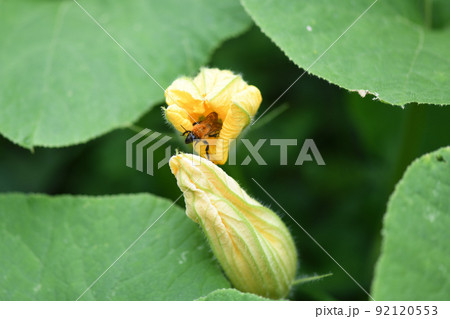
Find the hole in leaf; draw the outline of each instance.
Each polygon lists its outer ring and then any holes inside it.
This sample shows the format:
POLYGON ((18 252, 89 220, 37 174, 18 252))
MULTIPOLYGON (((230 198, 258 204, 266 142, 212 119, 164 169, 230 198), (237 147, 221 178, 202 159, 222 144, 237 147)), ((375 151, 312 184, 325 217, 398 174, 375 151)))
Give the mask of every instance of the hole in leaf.
POLYGON ((441 155, 437 155, 436 158, 437 161, 440 162, 446 162, 445 158, 441 155))

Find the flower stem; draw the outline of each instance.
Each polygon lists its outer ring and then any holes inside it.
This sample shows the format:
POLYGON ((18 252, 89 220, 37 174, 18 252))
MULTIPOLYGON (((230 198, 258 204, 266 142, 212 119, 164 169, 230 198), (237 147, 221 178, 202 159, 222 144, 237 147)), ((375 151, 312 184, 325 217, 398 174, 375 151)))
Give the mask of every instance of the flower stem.
POLYGON ((431 29, 432 25, 432 14, 433 0, 424 0, 424 21, 425 27, 431 29))
POLYGON ((318 280, 334 275, 331 273, 326 273, 328 274, 321 275, 317 275, 308 277, 304 277, 296 279, 293 283, 292 285, 294 286, 303 284, 309 282, 318 280))

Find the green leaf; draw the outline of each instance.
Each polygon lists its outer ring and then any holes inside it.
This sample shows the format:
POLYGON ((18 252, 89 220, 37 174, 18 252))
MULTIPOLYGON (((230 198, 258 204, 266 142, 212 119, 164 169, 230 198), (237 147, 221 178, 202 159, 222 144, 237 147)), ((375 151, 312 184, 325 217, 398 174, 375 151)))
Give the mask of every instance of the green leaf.
POLYGON ((24 147, 43 146, 57 147, 81 143, 119 127, 128 126, 150 109, 153 104, 164 101, 164 89, 177 77, 183 74, 193 75, 201 65, 206 63, 211 53, 222 41, 243 31, 249 26, 250 20, 237 0, 224 1, 190 0, 181 3, 175 0, 89 1, 78 1, 158 83, 151 79, 74 1, 14 0, 0 1, 0 133, 12 141, 24 147))
POLYGON ((199 301, 267 301, 272 300, 254 294, 248 293, 244 293, 232 288, 226 289, 219 289, 212 292, 206 296, 196 299, 199 301))
POLYGON ((373 295, 376 300, 447 300, 450 295, 450 250, 448 232, 450 228, 450 146, 423 156, 412 163, 397 186, 389 202, 384 221, 382 253, 377 265, 373 287, 373 295))
POLYGON ((188 219, 183 210, 166 200, 147 194, 94 197, 81 196, 77 197, 65 196, 52 197, 42 195, 0 194, 0 256, 0 300, 76 300, 150 225, 154 224, 98 281, 80 300, 194 300, 217 289, 230 287, 209 250, 207 243, 197 225, 188 219), (158 219, 165 210, 165 215, 158 219))
POLYGON ((351 25, 375 0, 317 0, 313 1, 301 0, 297 1, 283 0, 242 0, 244 6, 261 29, 300 67, 306 69, 311 73, 349 90, 367 90, 384 101, 392 104, 401 105, 411 102, 443 104, 450 104, 450 91, 444 88, 450 87, 450 27, 450 2, 446 0, 426 0, 422 1, 400 0, 393 1, 379 0, 352 26, 351 25), (349 30, 338 40, 340 36, 350 26, 349 30))

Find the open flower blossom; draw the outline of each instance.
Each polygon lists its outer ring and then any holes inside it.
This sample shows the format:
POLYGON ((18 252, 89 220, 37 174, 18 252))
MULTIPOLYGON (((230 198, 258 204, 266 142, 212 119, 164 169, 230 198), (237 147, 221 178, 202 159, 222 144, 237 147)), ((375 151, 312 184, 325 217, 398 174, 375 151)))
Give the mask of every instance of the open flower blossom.
MULTIPOLYGON (((223 164, 227 161, 230 144, 251 121, 260 106, 262 99, 260 91, 256 87, 247 84, 240 75, 236 75, 228 70, 221 70, 214 68, 202 68, 200 72, 195 78, 181 77, 175 80, 165 91, 166 102, 168 106, 164 111, 167 119, 179 132, 184 133, 193 129, 193 124, 200 122, 212 112, 216 112, 219 120, 222 124, 222 128, 216 138, 221 141, 215 145, 213 152, 218 155, 212 161, 218 164, 223 164)), ((205 158, 205 153, 199 153, 205 158)))
POLYGON ((249 196, 237 183, 220 168, 211 162, 193 154, 177 154, 170 159, 169 164, 172 172, 176 177, 179 188, 183 191, 186 205, 186 215, 200 225, 206 235, 213 252, 223 268, 225 273, 236 289, 275 299, 286 297, 294 279, 297 267, 297 252, 292 238, 286 226, 276 214, 249 196))

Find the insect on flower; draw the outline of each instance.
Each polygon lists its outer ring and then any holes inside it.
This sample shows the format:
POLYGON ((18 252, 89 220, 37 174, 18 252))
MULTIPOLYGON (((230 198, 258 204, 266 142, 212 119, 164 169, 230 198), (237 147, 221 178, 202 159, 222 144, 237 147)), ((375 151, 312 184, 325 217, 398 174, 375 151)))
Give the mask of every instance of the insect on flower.
POLYGON ((261 93, 256 87, 248 84, 238 75, 228 70, 221 70, 214 68, 202 68, 197 76, 193 78, 183 76, 178 78, 166 89, 165 93, 167 108, 163 108, 166 119, 177 130, 185 135, 187 144, 194 142, 194 149, 199 155, 208 159, 216 164, 222 165, 227 162, 231 143, 235 141, 244 128, 250 124, 262 101, 261 93), (197 143, 202 138, 218 138, 208 144, 209 155, 205 153, 205 146, 198 150, 197 143), (214 135, 215 130, 218 134, 214 135))
MULTIPOLYGON (((222 124, 219 120, 217 112, 212 112, 207 115, 205 119, 201 121, 193 123, 193 127, 191 131, 186 129, 182 136, 187 135, 185 141, 186 144, 189 144, 193 142, 198 142, 198 140, 202 140, 211 137, 218 137, 219 133, 222 128, 222 124)), ((206 154, 209 160, 209 145, 207 141, 203 141, 206 145, 206 154)))

